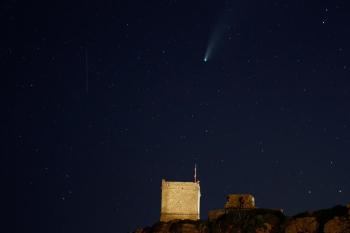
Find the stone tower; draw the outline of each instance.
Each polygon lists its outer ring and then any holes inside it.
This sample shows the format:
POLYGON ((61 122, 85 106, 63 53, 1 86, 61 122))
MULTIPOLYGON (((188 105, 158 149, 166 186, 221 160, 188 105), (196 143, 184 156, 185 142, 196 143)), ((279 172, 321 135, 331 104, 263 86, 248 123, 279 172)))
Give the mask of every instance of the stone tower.
POLYGON ((165 222, 178 219, 184 220, 182 219, 198 220, 200 217, 200 188, 199 181, 197 181, 195 176, 194 182, 177 182, 162 180, 162 184, 161 191, 162 191, 161 198, 161 212, 160 221, 165 222))

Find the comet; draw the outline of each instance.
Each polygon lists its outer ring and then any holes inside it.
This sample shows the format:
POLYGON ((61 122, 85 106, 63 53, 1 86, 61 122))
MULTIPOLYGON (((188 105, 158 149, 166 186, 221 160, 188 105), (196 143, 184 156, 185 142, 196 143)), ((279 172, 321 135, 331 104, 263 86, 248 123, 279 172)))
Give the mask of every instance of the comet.
POLYGON ((204 56, 203 61, 206 63, 211 56, 213 48, 213 41, 208 43, 208 47, 207 48, 204 56))
POLYGON ((230 17, 230 16, 229 12, 225 12, 220 18, 218 22, 215 26, 209 38, 207 47, 204 55, 203 62, 206 63, 210 60, 214 53, 216 53, 219 49, 222 43, 225 33, 228 28, 228 24, 230 17))

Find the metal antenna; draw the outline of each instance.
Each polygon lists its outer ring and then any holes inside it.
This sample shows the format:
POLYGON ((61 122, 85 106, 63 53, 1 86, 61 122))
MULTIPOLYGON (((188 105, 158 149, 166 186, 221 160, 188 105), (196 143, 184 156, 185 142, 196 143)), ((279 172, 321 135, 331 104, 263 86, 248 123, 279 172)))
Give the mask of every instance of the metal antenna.
POLYGON ((196 184, 197 180, 197 167, 195 162, 194 173, 194 181, 196 184))

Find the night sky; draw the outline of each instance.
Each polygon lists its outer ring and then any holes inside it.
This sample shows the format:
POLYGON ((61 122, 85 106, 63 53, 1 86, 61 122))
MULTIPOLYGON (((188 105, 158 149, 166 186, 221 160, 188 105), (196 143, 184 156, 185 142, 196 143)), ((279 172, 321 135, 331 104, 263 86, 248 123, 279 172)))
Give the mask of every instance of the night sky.
POLYGON ((160 219, 160 179, 192 181, 194 164, 198 165, 198 175, 201 182, 201 217, 205 219, 209 209, 222 208, 229 193, 250 193, 255 195, 257 207, 282 208, 289 216, 303 211, 330 207, 350 202, 350 13, 350 2, 345 0, 308 1, 302 0, 271 0, 201 1, 177 0, 147 1, 6 1, 0 3, 1 36, 0 59, 2 77, 8 97, 3 99, 2 115, 7 116, 2 133, 9 141, 3 148, 4 153, 0 161, 4 177, 15 177, 15 225, 5 232, 61 233, 104 233, 127 232, 143 226, 151 225, 160 219))

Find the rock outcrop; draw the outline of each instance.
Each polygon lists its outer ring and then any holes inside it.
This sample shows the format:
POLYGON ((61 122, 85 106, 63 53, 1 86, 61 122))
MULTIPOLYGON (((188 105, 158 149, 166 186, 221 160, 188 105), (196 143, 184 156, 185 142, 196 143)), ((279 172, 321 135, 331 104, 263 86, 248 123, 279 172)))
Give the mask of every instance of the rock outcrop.
POLYGON ((314 217, 301 217, 303 218, 298 218, 290 220, 286 225, 284 233, 298 233, 302 232, 309 233, 317 233, 319 228, 319 224, 316 218, 314 217))
POLYGON ((350 219, 348 218, 340 217, 336 217, 326 223, 324 227, 324 233, 350 233, 350 219))
POLYGON ((350 223, 349 206, 337 206, 332 208, 311 212, 306 212, 290 217, 285 216, 282 212, 277 210, 263 209, 240 210, 228 211, 216 219, 208 220, 199 220, 197 221, 187 220, 164 222, 159 222, 150 227, 134 231, 134 233, 350 233, 350 223))

